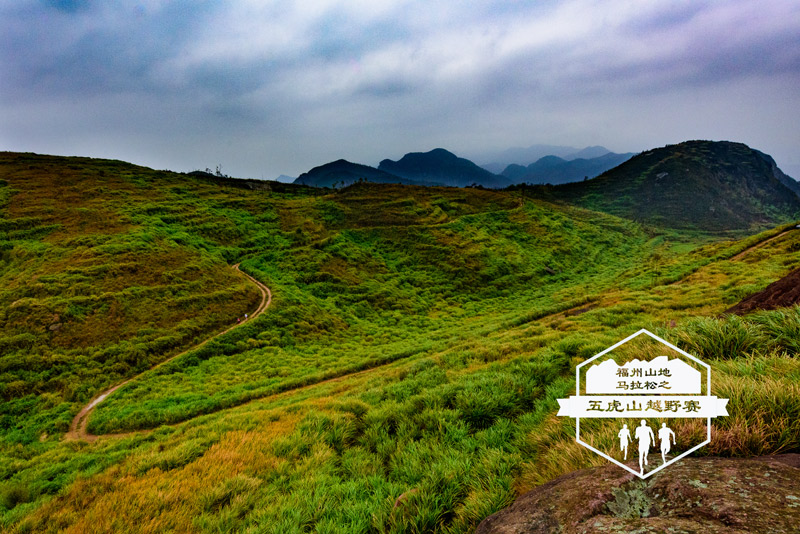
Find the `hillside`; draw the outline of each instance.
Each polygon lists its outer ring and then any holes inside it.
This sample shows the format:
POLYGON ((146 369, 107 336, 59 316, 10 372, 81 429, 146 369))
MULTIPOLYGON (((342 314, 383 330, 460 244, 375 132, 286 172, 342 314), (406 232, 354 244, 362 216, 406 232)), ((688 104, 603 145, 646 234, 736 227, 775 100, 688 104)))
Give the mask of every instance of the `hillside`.
POLYGON ((507 187, 511 182, 505 177, 495 175, 466 159, 457 157, 454 153, 438 148, 425 153, 411 153, 407 154, 397 161, 386 159, 381 162, 378 169, 419 183, 434 184, 459 187, 468 187, 475 184, 490 188, 507 187))
POLYGON ((297 184, 323 188, 342 187, 361 181, 366 181, 376 183, 399 183, 412 184, 413 181, 364 165, 354 163, 341 159, 314 168, 300 175, 293 183, 297 184))
POLYGON ((502 175, 508 178, 514 183, 543 184, 548 183, 553 185, 581 181, 587 178, 591 179, 606 171, 619 165, 632 157, 633 153, 620 154, 612 153, 608 153, 592 158, 577 158, 569 160, 563 159, 556 156, 546 156, 525 167, 520 165, 510 165, 503 170, 502 175))
POLYGON ((772 157, 762 152, 756 150, 755 152, 759 154, 768 164, 775 178, 788 188, 800 196, 800 182, 796 179, 784 173, 777 165, 772 157))
POLYGON ((590 181, 563 185, 547 190, 538 190, 535 194, 657 226, 713 231, 757 229, 792 220, 800 215, 800 197, 788 187, 793 185, 777 168, 771 158, 741 143, 702 141, 690 141, 644 152, 590 181))
POLYGON ((574 392, 575 365, 644 326, 712 364, 716 395, 733 398, 729 417, 715 423, 715 440, 699 454, 742 456, 800 449, 800 409, 796 403, 800 371, 796 338, 797 313, 790 309, 717 319, 724 310, 796 268, 800 233, 778 227, 736 242, 649 227, 611 215, 504 191, 360 183, 332 191, 276 182, 260 190, 252 182, 158 171, 118 161, 0 153, 0 530, 11 532, 403 532, 466 533, 530 488, 598 461, 575 443, 572 421, 555 418, 556 399, 574 392), (66 440, 70 422, 99 392, 132 378, 98 405, 87 422, 97 441, 66 440), (232 267, 236 265, 272 291, 271 307, 253 320, 261 295, 258 287, 232 267), (251 317, 229 332, 214 338, 247 314, 251 317))

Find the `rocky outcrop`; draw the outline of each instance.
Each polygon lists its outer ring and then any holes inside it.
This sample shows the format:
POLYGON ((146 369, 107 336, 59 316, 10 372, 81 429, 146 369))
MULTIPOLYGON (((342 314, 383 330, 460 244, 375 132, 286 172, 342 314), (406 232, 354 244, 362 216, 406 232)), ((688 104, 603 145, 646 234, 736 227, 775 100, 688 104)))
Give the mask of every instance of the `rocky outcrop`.
POLYGON ((764 310, 770 310, 800 304, 800 269, 796 269, 784 277, 769 285, 763 290, 747 297, 734 306, 726 310, 724 313, 743 315, 759 309, 764 310))
POLYGON ((687 458, 643 481, 614 465, 573 472, 526 493, 511 506, 485 519, 478 527, 476 534, 526 534, 673 533, 734 534, 757 533, 799 533, 800 528, 800 453, 748 459, 714 458, 687 458))

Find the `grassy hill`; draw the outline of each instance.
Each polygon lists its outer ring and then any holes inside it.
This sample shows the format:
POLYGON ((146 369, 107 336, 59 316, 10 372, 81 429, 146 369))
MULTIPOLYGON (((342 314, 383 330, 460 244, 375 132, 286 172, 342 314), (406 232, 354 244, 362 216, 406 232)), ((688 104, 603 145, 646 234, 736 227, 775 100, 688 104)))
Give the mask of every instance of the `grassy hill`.
POLYGON ((536 196, 555 199, 658 226, 709 231, 739 230, 753 231, 794 219, 800 215, 800 197, 785 184, 791 184, 776 168, 773 159, 740 143, 703 141, 690 141, 644 152, 592 180, 535 191, 536 196))
POLYGON ((780 227, 740 241, 724 241, 673 230, 656 230, 616 216, 524 197, 521 193, 360 183, 332 193, 289 184, 269 191, 237 186, 237 182, 156 171, 120 162, 0 153, 0 259, 2 263, 0 357, 0 526, 11 532, 467 532, 522 491, 553 476, 598 462, 570 438, 571 421, 554 418, 555 399, 573 392, 575 364, 644 326, 712 361, 721 385, 715 394, 737 399, 705 454, 757 454, 800 449, 797 338, 771 335, 798 327, 798 311, 763 312, 744 319, 711 318, 796 267, 800 232, 790 232, 755 249, 748 248, 782 232, 780 227), (226 328, 258 304, 259 291, 229 266, 236 264, 272 289, 273 303, 265 314, 156 370, 145 370, 226 328), (71 418, 100 390, 130 377, 137 377, 100 404, 88 423, 95 434, 126 433, 90 442, 63 440, 71 418))

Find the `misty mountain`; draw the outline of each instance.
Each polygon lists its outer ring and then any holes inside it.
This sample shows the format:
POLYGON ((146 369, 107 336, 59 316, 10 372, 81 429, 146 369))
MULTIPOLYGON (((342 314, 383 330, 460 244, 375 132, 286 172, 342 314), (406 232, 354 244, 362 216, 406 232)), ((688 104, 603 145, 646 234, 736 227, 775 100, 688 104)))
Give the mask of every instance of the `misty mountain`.
POLYGON ((480 167, 468 159, 461 158, 443 148, 438 148, 425 153, 408 153, 398 161, 387 159, 380 162, 378 169, 404 178, 428 185, 439 184, 449 186, 464 187, 476 184, 491 188, 501 188, 512 184, 508 178, 494 174, 480 167))
POLYGON ((554 145, 537 144, 526 148, 516 147, 499 152, 481 155, 477 160, 489 162, 479 166, 496 174, 500 174, 510 165, 526 166, 537 161, 546 156, 555 156, 568 161, 581 158, 590 159, 602 156, 611 151, 601 146, 592 146, 579 149, 575 147, 554 145))
POLYGON ((411 185, 421 185, 412 180, 408 180, 392 174, 387 173, 369 166, 354 163, 342 159, 313 168, 300 176, 292 183, 319 187, 343 187, 362 180, 377 183, 401 183, 411 185))
POLYGON ((692 228, 710 231, 741 230, 757 228, 789 222, 800 216, 800 185, 780 171, 771 157, 741 143, 704 141, 690 141, 643 152, 592 180, 531 189, 532 194, 577 205, 654 225, 678 228, 692 228))
MULTIPOLYGON (((558 184, 580 181, 587 177, 593 178, 614 167, 630 159, 635 154, 631 153, 619 154, 609 152, 603 155, 589 159, 581 158, 568 160, 555 156, 546 156, 527 166, 516 165, 512 164, 505 168, 501 174, 509 179, 514 183, 545 184, 543 183, 558 184)), ((599 147, 590 147, 580 152, 593 153, 589 148, 601 148, 599 147)))
POLYGON ((481 161, 489 162, 480 166, 492 172, 499 173, 510 164, 527 165, 549 155, 557 156, 566 159, 571 155, 581 151, 578 148, 569 146, 538 144, 527 147, 513 147, 502 151, 480 155, 477 159, 481 161))
POLYGON ((602 146, 590 146, 582 149, 576 152, 570 154, 563 158, 566 160, 583 159, 592 159, 601 157, 612 152, 606 148, 602 146))

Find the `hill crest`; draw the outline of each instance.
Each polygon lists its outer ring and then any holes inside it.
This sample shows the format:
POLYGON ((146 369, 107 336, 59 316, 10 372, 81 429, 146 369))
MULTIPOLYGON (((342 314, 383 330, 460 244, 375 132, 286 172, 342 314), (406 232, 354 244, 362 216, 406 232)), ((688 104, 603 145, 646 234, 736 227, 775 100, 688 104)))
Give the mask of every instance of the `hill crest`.
POLYGON ((800 197, 785 180, 792 180, 779 171, 772 158, 739 142, 696 140, 649 150, 638 155, 592 180, 561 185, 541 194, 584 207, 659 226, 717 231, 750 229, 788 222, 800 215, 800 197))
POLYGON ((508 178, 496 175, 480 167, 472 161, 458 156, 442 148, 436 148, 428 152, 414 152, 406 154, 398 161, 386 159, 380 162, 378 169, 411 180, 419 182, 459 187, 467 187, 475 184, 490 188, 505 187, 512 183, 508 178))
POLYGON ((293 183, 297 184, 328 188, 333 187, 344 187, 360 181, 368 181, 378 183, 401 183, 414 186, 414 182, 369 166, 350 162, 344 159, 340 159, 313 168, 307 172, 300 175, 293 183))

